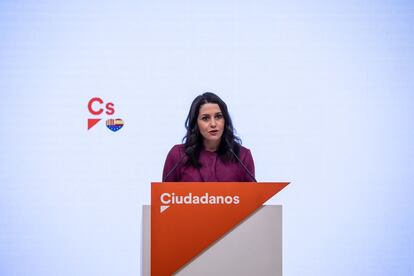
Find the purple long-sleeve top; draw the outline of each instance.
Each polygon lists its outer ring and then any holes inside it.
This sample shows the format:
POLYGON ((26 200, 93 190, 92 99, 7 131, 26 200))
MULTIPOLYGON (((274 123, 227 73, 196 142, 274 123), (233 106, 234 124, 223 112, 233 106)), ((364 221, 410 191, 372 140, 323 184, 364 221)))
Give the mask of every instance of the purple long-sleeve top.
MULTIPOLYGON (((207 151, 203 149, 200 153, 199 160, 202 168, 196 168, 189 165, 185 165, 187 157, 181 158, 185 155, 184 148, 184 144, 173 146, 167 156, 164 167, 163 174, 163 179, 168 182, 250 182, 254 181, 248 174, 239 162, 223 162, 216 152, 207 151), (166 175, 171 172, 173 172, 165 179, 166 175), (178 163, 178 166, 172 171, 172 170, 178 163)), ((255 172, 254 163, 250 150, 240 145, 240 150, 239 157, 241 161, 254 176, 255 172)))

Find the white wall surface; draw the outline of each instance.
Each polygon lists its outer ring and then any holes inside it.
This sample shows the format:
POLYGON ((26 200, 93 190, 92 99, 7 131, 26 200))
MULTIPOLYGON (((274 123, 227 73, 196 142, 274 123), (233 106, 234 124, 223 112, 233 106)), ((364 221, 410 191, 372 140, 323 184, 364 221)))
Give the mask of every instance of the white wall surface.
POLYGON ((165 156, 172 145, 180 142, 184 134, 184 121, 193 98, 204 91, 214 91, 227 102, 236 128, 246 147, 252 149, 258 181, 292 181, 290 185, 268 203, 284 205, 284 275, 414 275, 414 208, 412 199, 414 191, 414 94, 414 4, 409 1, 183 1, 5 1, 0 2, 0 114, 2 119, 0 153, 0 275, 139 275, 141 206, 149 203, 149 182, 160 181, 165 156), (116 108, 115 118, 122 118, 126 124, 119 132, 111 133, 102 122, 90 130, 86 130, 88 100, 95 96, 113 102, 116 108))

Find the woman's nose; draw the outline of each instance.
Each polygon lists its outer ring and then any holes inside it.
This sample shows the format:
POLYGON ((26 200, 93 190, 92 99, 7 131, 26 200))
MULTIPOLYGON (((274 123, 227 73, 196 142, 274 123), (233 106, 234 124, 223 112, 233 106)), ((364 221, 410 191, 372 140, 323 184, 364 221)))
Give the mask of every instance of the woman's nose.
POLYGON ((216 122, 214 118, 213 118, 210 123, 210 126, 214 128, 215 126, 216 128, 216 122))

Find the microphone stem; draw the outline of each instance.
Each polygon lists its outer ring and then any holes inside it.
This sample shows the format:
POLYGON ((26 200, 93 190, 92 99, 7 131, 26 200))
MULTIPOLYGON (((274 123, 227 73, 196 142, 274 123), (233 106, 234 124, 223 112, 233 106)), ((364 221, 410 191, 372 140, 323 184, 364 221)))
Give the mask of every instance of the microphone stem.
POLYGON ((254 181, 254 182, 258 182, 257 181, 250 171, 248 169, 244 164, 234 152, 230 147, 229 149, 230 151, 238 161, 247 173, 254 181))

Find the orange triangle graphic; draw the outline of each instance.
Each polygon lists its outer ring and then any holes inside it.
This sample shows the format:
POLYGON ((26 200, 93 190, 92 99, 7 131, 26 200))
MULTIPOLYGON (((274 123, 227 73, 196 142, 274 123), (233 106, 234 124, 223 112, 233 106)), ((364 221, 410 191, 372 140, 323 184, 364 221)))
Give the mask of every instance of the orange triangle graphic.
POLYGON ((98 123, 101 119, 88 119, 88 130, 98 123))
POLYGON ((216 182, 195 183, 191 182, 181 183, 169 182, 171 183, 152 183, 151 191, 151 275, 162 276, 169 276, 176 272, 186 264, 255 211, 265 202, 289 184, 287 182, 279 183, 264 183, 216 182), (162 205, 170 205, 167 211, 159 212, 162 205), (176 204, 172 202, 164 202, 174 200, 188 204, 176 204), (220 204, 207 204, 213 202, 220 204))

